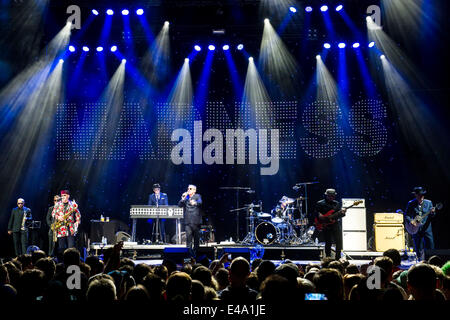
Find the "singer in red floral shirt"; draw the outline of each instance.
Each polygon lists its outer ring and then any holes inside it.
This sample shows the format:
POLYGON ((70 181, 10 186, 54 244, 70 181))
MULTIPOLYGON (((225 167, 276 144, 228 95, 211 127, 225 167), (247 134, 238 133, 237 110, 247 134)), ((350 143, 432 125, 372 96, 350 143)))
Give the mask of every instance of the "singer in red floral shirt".
POLYGON ((52 217, 55 222, 56 226, 56 230, 53 231, 56 233, 58 244, 60 254, 67 248, 71 248, 75 246, 75 236, 77 232, 81 219, 81 215, 79 211, 77 203, 69 200, 70 194, 68 190, 61 190, 61 201, 56 203, 53 209, 52 213, 52 217))

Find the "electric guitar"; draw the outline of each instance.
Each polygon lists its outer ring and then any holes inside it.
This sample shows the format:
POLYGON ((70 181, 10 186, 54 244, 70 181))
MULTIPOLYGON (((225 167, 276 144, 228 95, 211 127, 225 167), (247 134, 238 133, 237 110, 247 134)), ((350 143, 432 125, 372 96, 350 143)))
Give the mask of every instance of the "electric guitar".
MULTIPOLYGON (((345 215, 343 215, 340 211, 342 210, 331 209, 326 213, 322 215, 327 218, 326 220, 322 221, 317 217, 315 219, 315 225, 317 230, 321 231, 326 227, 333 224, 338 220, 335 220, 345 215)), ((347 209, 360 204, 364 201, 360 200, 356 200, 358 201, 353 202, 353 204, 343 209, 347 209)))
POLYGON ((427 217, 429 215, 437 210, 441 210, 443 207, 443 203, 439 203, 434 207, 427 213, 423 215, 417 215, 411 222, 405 221, 405 227, 408 233, 412 235, 414 235, 418 233, 422 226, 422 230, 424 230, 428 227, 431 222, 431 219, 428 219, 425 223, 425 225, 423 222, 427 217))

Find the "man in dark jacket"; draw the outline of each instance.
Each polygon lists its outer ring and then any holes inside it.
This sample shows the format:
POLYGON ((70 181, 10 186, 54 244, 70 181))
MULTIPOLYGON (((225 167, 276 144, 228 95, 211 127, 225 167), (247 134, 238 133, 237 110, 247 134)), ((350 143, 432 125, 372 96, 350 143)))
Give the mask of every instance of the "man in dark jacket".
POLYGON ((323 229, 323 235, 325 239, 325 253, 326 257, 331 257, 331 250, 332 242, 334 241, 336 245, 336 250, 335 259, 339 260, 341 256, 342 246, 342 237, 341 218, 345 216, 346 208, 342 209, 342 204, 335 200, 337 194, 335 189, 327 189, 324 195, 325 197, 324 199, 317 202, 315 210, 316 216, 321 223, 329 224, 323 229), (331 210, 334 210, 336 214, 336 218, 333 220, 328 219, 325 214, 331 210))
POLYGON ((24 206, 25 200, 20 197, 17 201, 17 207, 12 210, 10 218, 8 224, 8 234, 12 234, 13 238, 14 247, 16 256, 26 253, 28 238, 28 226, 27 222, 32 220, 31 210, 24 206))
MULTIPOLYGON (((50 207, 49 208, 46 217, 46 222, 49 228, 48 237, 49 235, 49 245, 48 254, 49 256, 53 256, 55 246, 55 242, 53 238, 53 232, 51 228, 51 226, 53 222, 52 213, 54 206, 54 205, 50 207)), ((54 204, 55 204, 61 200, 60 196, 59 195, 55 195, 54 198, 54 204)))
POLYGON ((178 204, 179 206, 184 208, 184 221, 186 236, 186 244, 190 254, 193 257, 195 257, 199 246, 199 230, 202 222, 202 218, 200 210, 200 206, 202 205, 202 200, 200 195, 196 193, 196 185, 189 185, 187 192, 183 193, 182 197, 178 204))
MULTIPOLYGON (((168 204, 168 197, 166 193, 162 193, 160 185, 157 183, 153 185, 153 193, 149 195, 149 198, 148 205, 157 206, 167 206, 168 204)), ((159 225, 159 232, 158 232, 161 237, 158 240, 158 236, 156 234, 156 220, 154 221, 153 222, 151 218, 149 222, 149 223, 153 225, 152 230, 152 238, 155 238, 154 242, 159 242, 160 239, 165 243, 168 241, 166 241, 165 228, 165 219, 159 219, 160 224, 159 225)))

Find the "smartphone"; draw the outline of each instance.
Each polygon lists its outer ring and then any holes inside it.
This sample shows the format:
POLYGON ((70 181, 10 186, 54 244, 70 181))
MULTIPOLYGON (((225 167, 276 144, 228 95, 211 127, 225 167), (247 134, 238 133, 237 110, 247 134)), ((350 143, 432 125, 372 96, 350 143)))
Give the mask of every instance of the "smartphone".
POLYGON ((228 261, 232 261, 232 255, 230 254, 229 253, 227 257, 228 261))
POLYGON ((325 294, 321 293, 309 293, 305 294, 305 300, 328 300, 325 294))
POLYGON ((184 264, 188 264, 191 263, 191 258, 184 258, 183 262, 184 260, 184 264))

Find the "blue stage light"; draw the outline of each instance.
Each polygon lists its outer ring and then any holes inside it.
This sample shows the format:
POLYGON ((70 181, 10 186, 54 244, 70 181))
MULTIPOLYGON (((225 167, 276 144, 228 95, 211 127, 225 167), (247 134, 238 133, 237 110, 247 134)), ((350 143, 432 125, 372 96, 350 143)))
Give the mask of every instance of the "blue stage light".
POLYGON ((320 7, 320 9, 322 12, 326 12, 328 10, 328 6, 326 5, 324 5, 320 7))
POLYGON ((360 47, 360 43, 357 42, 353 44, 353 48, 359 48, 360 47))
POLYGON ((294 7, 292 5, 289 9, 292 13, 296 13, 297 11, 298 10, 294 7))
POLYGON ((346 47, 346 44, 344 43, 340 43, 339 42, 338 47, 342 49, 346 47))
POLYGON ((237 47, 237 50, 241 50, 245 47, 244 46, 243 44, 239 44, 237 47))
POLYGON ((336 11, 338 12, 342 10, 343 9, 343 5, 339 5, 336 7, 336 11))
POLYGON ((95 16, 99 15, 99 13, 96 9, 92 9, 92 14, 97 15, 95 16))
POLYGON ((313 10, 314 9, 310 6, 306 6, 308 7, 305 7, 305 11, 308 13, 312 12, 313 10))
POLYGON ((375 42, 373 41, 369 43, 368 46, 370 48, 374 47, 375 46, 375 42))
POLYGON ((325 49, 330 49, 331 47, 332 46, 328 43, 325 43, 324 46, 325 49))
POLYGON ((68 49, 69 49, 70 52, 75 52, 76 50, 74 46, 70 45, 68 49))
POLYGON ((143 9, 137 9, 136 12, 137 15, 143 15, 144 11, 143 9))
POLYGON ((223 48, 224 52, 225 51, 229 50, 229 45, 224 45, 223 48))
POLYGON ((210 51, 214 51, 215 50, 215 46, 213 45, 209 45, 208 48, 210 51))
POLYGON ((110 51, 112 52, 116 52, 117 50, 117 46, 113 45, 112 47, 111 45, 110 51))
POLYGON ((84 52, 89 52, 89 47, 85 46, 83 46, 82 49, 84 52))
POLYGON ((96 48, 97 52, 102 52, 103 51, 103 47, 100 46, 96 48))
POLYGON ((111 9, 109 9, 106 11, 107 15, 113 15, 114 13, 115 12, 111 9))
POLYGON ((194 48, 195 50, 199 52, 200 50, 201 52, 201 47, 199 45, 195 45, 194 48))
POLYGON ((123 14, 121 15, 127 16, 129 14, 129 10, 125 9, 124 10, 123 9, 121 13, 123 14))

